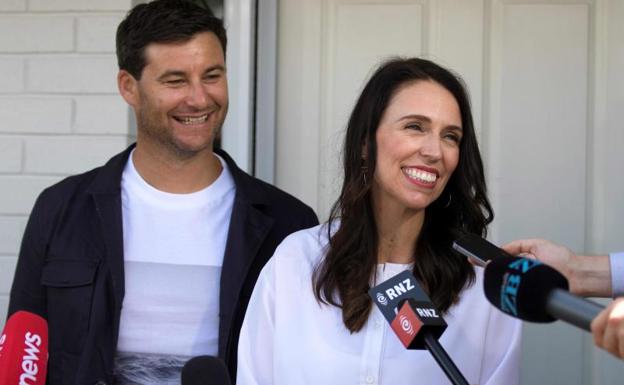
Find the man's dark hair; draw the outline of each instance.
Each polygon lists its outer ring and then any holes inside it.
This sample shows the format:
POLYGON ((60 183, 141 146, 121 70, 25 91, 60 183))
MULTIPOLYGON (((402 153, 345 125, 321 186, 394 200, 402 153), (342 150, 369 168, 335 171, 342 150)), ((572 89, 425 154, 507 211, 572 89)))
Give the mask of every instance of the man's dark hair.
POLYGON ((207 32, 213 32, 220 42, 225 56, 227 37, 222 21, 214 16, 210 10, 184 0, 157 0, 144 4, 140 4, 131 9, 125 18, 118 27, 116 35, 116 51, 119 69, 127 70, 138 81, 146 64, 145 47, 151 43, 161 43, 184 42, 189 40, 198 33, 207 32))
POLYGON ((458 300, 462 289, 474 282, 475 272, 467 260, 452 249, 453 240, 465 232, 486 236, 486 226, 493 220, 493 211, 487 197, 485 178, 467 93, 461 79, 450 71, 430 61, 417 58, 404 59, 396 58, 383 63, 372 76, 361 93, 348 122, 343 155, 344 180, 340 196, 331 209, 328 229, 330 240, 327 255, 316 268, 313 280, 315 296, 322 303, 330 304, 341 308, 345 326, 352 332, 360 331, 367 320, 373 303, 367 293, 377 265, 378 237, 372 202, 371 183, 364 183, 374 179, 377 154, 376 133, 383 115, 394 95, 407 85, 423 81, 432 81, 443 87, 453 95, 459 107, 463 134, 460 144, 458 164, 440 197, 426 208, 423 226, 416 242, 413 273, 423 285, 437 308, 445 312, 458 300), (331 235, 334 222, 339 224, 337 231, 331 235))

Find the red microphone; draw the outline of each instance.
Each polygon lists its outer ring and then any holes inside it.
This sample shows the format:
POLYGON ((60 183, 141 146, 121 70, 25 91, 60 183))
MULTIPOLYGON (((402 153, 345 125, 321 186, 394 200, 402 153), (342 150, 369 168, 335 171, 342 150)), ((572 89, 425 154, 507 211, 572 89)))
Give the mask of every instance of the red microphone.
POLYGON ((44 385, 46 380, 48 353, 48 333, 47 320, 33 313, 25 311, 18 311, 9 318, 0 337, 0 385, 44 385))

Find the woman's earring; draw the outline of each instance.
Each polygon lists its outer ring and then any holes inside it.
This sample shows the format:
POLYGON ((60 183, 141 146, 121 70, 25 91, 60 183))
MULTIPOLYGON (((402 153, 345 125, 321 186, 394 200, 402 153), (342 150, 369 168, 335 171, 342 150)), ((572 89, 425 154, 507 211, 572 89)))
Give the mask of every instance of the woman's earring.
POLYGON ((453 194, 449 193, 448 198, 448 200, 445 206, 444 207, 444 208, 448 208, 451 204, 452 200, 452 195, 453 194))
POLYGON ((366 166, 361 166, 361 171, 363 179, 364 186, 367 186, 367 177, 368 167, 366 166))

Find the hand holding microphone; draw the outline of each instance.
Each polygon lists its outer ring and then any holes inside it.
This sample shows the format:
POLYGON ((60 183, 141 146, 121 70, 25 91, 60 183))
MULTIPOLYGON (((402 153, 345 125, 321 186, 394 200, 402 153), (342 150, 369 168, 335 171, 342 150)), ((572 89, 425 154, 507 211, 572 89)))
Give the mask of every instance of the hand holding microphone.
POLYGON ((612 293, 609 255, 592 256, 577 255, 567 248, 544 239, 524 239, 514 241, 503 246, 504 250, 513 255, 527 255, 539 260, 544 263, 551 266, 563 274, 569 282, 571 293, 585 297, 610 297, 612 293))
POLYGON ((492 304, 500 310, 514 317, 531 322, 551 322, 558 318, 590 332, 590 323, 603 308, 602 306, 571 294, 568 290, 568 281, 561 273, 537 260, 518 257, 514 257, 482 238, 472 234, 466 234, 454 242, 453 248, 473 261, 478 261, 480 265, 485 267, 484 280, 484 287, 485 295, 492 304))
POLYGON ((591 328, 595 344, 599 347, 603 348, 613 355, 624 360, 624 298, 619 298, 613 302, 594 319, 591 324, 591 328))
POLYGON ((568 282, 564 276, 556 270, 535 259, 514 257, 482 238, 473 234, 466 234, 454 242, 453 248, 473 261, 478 261, 480 265, 485 267, 484 284, 485 295, 492 304, 500 310, 514 317, 531 322, 551 322, 557 319, 570 323, 585 330, 590 331, 590 323, 604 307, 576 296, 568 291, 568 282))
POLYGON ((579 256, 564 247, 542 239, 528 239, 511 242, 500 249, 482 238, 471 234, 466 234, 455 241, 453 247, 475 264, 486 267, 484 279, 490 282, 485 284, 486 296, 495 307, 515 317, 532 322, 549 322, 556 318, 592 332, 595 344, 619 358, 624 359, 624 298, 619 299, 610 304, 607 308, 567 292, 569 280, 571 284, 571 291, 582 295, 607 296, 611 294, 609 263, 609 256, 579 256), (514 260, 509 253, 516 254, 528 254, 537 259, 518 258, 514 260), (563 272, 565 276, 539 261, 541 261, 563 272))
POLYGON ((493 260, 486 266, 484 276, 484 288, 486 297, 495 307, 512 316, 531 322, 551 322, 559 319, 583 329, 589 331, 591 322, 603 308, 594 302, 575 296, 568 291, 568 283, 564 276, 554 269, 536 260, 518 257, 501 257, 493 260))

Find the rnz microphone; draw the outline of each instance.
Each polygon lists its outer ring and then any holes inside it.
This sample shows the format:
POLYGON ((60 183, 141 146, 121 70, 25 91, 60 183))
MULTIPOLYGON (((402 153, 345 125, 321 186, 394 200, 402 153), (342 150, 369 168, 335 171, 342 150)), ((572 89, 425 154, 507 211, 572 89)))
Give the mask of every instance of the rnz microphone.
POLYGON ((404 271, 369 290, 369 295, 373 300, 389 323, 392 329, 407 349, 428 349, 431 354, 453 384, 468 385, 467 381, 440 344, 438 339, 445 330, 447 325, 432 302, 412 274, 408 271, 404 271))
POLYGON ((221 359, 208 355, 191 358, 183 367, 181 375, 181 385, 231 385, 231 381, 226 367, 221 359))
POLYGON ((552 322, 559 319, 590 332, 591 321, 605 308, 594 302, 575 296, 568 291, 568 283, 565 277, 555 269, 536 260, 518 257, 501 257, 493 259, 486 267, 484 274, 484 289, 486 297, 496 307, 505 313, 517 318, 531 322, 552 322))
POLYGON ((48 352, 48 333, 47 320, 33 313, 25 311, 18 311, 10 316, 0 337, 0 385, 42 385, 46 383, 48 352))

